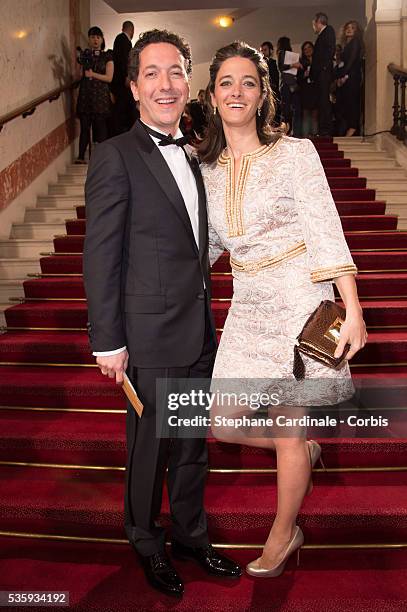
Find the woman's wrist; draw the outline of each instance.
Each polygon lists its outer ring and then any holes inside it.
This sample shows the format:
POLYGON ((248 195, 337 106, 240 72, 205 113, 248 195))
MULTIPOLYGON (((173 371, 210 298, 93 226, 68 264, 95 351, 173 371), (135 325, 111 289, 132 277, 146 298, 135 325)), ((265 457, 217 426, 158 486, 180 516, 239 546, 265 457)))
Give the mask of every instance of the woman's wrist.
POLYGON ((359 301, 358 303, 345 306, 346 312, 346 317, 353 317, 351 318, 358 317, 363 317, 363 311, 361 307, 359 301))

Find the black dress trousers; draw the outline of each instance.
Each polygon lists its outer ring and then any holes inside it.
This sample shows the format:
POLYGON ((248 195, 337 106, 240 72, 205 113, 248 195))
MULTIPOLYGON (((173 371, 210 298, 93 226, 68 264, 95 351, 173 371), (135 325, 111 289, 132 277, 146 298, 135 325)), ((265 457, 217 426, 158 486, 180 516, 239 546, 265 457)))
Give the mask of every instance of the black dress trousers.
POLYGON ((158 438, 157 433, 157 419, 163 419, 163 408, 156 404, 156 379, 193 378, 211 378, 216 351, 216 344, 209 318, 208 304, 205 309, 205 332, 201 354, 196 362, 187 367, 151 368, 135 368, 128 373, 144 406, 143 416, 139 418, 132 406, 128 403, 126 424, 127 444, 127 455, 125 497, 125 527, 127 536, 130 542, 142 556, 148 556, 163 550, 165 541, 165 529, 156 522, 161 510, 162 493, 168 466, 167 480, 172 524, 172 538, 189 546, 205 546, 208 542, 206 514, 204 508, 204 489, 206 481, 208 464, 206 439, 196 438, 158 438))

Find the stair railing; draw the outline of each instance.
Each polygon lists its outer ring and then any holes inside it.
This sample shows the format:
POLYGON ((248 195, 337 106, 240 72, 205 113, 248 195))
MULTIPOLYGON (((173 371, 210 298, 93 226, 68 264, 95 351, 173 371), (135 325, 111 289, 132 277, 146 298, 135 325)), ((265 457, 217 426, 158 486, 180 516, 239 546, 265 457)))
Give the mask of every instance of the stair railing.
POLYGON ((391 128, 390 133, 397 137, 397 139, 407 144, 407 133, 406 129, 407 123, 406 98, 407 69, 400 67, 393 63, 389 63, 388 68, 389 72, 392 74, 394 83, 393 121, 393 124, 391 128))
POLYGON ((46 102, 50 103, 58 99, 63 92, 74 89, 79 86, 80 80, 76 80, 57 88, 41 96, 36 98, 28 103, 0 117, 0 133, 5 124, 19 117, 25 118, 32 115, 40 105, 46 102))

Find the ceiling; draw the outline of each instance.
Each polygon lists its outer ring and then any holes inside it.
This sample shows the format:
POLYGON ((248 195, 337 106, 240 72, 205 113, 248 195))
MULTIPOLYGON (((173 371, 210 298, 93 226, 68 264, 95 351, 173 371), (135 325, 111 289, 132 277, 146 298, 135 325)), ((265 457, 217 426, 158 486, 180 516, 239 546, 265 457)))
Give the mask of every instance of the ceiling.
MULTIPOLYGON (((163 0, 106 0, 106 3, 118 13, 131 13, 153 11, 168 11, 185 10, 208 9, 229 9, 236 8, 237 0, 171 0, 171 2, 163 0)), ((284 6, 304 6, 304 4, 317 7, 321 5, 321 0, 241 0, 238 2, 239 8, 279 7, 284 6)), ((323 4, 329 6, 329 5, 338 4, 338 0, 323 0, 323 4)))

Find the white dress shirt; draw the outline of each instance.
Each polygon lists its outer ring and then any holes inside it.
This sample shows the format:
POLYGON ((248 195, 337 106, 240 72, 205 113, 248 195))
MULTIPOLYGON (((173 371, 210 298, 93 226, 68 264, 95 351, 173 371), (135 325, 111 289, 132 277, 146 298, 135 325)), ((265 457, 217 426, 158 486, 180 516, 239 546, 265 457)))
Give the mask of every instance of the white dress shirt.
MULTIPOLYGON (((199 214, 198 193, 195 178, 186 157, 183 149, 177 145, 173 145, 159 146, 159 139, 150 135, 150 137, 155 143, 170 169, 183 198, 188 215, 190 220, 195 241, 199 250, 199 214)), ((114 350, 99 352, 93 352, 93 356, 111 356, 126 350, 126 346, 114 350)), ((183 135, 179 127, 174 138, 181 138, 183 135)), ((148 125, 152 130, 159 131, 154 126, 148 125)), ((167 137, 167 134, 162 135, 167 137)))

